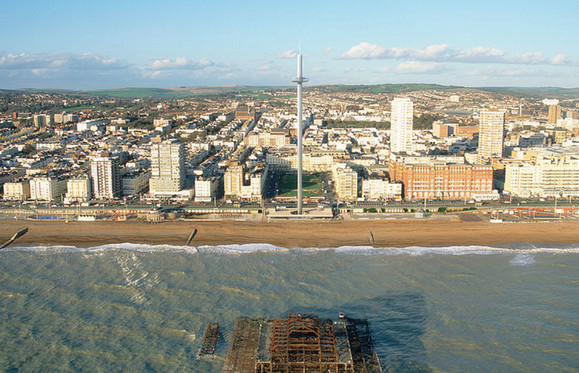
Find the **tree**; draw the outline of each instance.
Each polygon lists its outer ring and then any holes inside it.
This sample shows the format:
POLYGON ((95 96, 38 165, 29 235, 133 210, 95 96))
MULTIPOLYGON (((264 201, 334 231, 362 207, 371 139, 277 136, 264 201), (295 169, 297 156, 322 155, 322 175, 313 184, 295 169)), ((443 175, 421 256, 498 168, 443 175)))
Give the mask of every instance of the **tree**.
POLYGON ((432 126, 433 122, 439 119, 438 116, 429 114, 424 114, 419 117, 415 116, 414 115, 413 124, 413 128, 416 129, 432 129, 432 126))
POLYGON ((26 155, 29 155, 36 151, 35 147, 31 144, 27 144, 22 148, 21 152, 26 155))

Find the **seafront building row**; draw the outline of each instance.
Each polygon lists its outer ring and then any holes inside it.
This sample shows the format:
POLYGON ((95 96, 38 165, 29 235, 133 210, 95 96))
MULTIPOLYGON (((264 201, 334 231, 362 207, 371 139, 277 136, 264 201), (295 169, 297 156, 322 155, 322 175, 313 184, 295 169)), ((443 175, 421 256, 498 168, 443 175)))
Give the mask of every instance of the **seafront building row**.
MULTIPOLYGON (((153 129, 126 128, 128 119, 83 118, 66 114, 34 114, 32 123, 38 128, 31 132, 24 128, 19 132, 5 136, 6 142, 0 153, 1 160, 12 170, 3 181, 4 200, 62 201, 67 203, 140 197, 151 200, 170 200, 214 202, 219 199, 258 201, 275 197, 274 184, 279 176, 297 169, 296 116, 282 110, 275 113, 245 104, 230 112, 218 112, 200 115, 199 119, 187 122, 187 116, 153 120, 153 129), (43 131, 50 135, 32 143, 30 136, 43 131), (26 146, 33 156, 21 156, 26 146), (175 118, 185 118, 182 124, 176 125, 175 118)), ((548 101, 547 128, 529 131, 524 121, 514 122, 511 108, 499 107, 480 108, 474 121, 463 123, 439 120, 434 122, 431 130, 418 130, 413 127, 416 119, 415 97, 393 97, 388 111, 378 112, 379 106, 362 110, 354 105, 320 112, 310 108, 305 115, 303 143, 303 171, 310 173, 325 173, 332 180, 330 187, 339 201, 410 199, 497 199, 500 192, 522 196, 575 196, 579 190, 578 141, 579 118, 574 111, 567 111, 565 119, 558 102, 548 101), (327 122, 340 113, 356 112, 360 115, 343 117, 361 119, 364 113, 376 119, 389 119, 391 128, 370 127, 365 128, 331 127, 327 122)), ((450 103, 461 102, 458 96, 453 98, 450 103)))

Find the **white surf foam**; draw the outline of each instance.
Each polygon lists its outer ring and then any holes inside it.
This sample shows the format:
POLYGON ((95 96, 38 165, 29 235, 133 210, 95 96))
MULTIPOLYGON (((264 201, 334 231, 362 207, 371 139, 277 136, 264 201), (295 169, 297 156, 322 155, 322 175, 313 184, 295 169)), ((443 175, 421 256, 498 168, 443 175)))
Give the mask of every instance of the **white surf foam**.
POLYGON ((161 252, 179 252, 179 251, 197 254, 198 252, 196 248, 188 246, 168 245, 155 245, 145 244, 123 243, 117 244, 110 244, 91 247, 81 247, 60 245, 40 246, 30 246, 18 247, 16 246, 7 248, 1 251, 7 252, 12 251, 37 252, 42 253, 67 253, 72 252, 95 253, 100 253, 108 251, 117 251, 140 252, 146 253, 161 252))
POLYGON ((264 243, 252 244, 206 245, 193 247, 174 245, 157 245, 126 243, 118 243, 85 248, 59 245, 51 246, 12 247, 4 249, 0 252, 19 251, 50 253, 83 252, 89 254, 95 254, 110 251, 138 252, 145 253, 168 252, 184 252, 193 254, 204 253, 231 254, 238 255, 262 252, 284 253, 297 252, 311 252, 327 251, 342 255, 410 255, 414 256, 427 255, 490 255, 503 253, 518 254, 550 253, 555 254, 564 254, 579 253, 579 244, 557 246, 553 245, 537 246, 530 244, 515 244, 505 247, 497 247, 473 245, 467 246, 459 246, 427 247, 421 246, 397 247, 346 246, 318 248, 314 247, 306 248, 287 248, 264 243))
POLYGON ((211 245, 197 246, 196 249, 200 252, 219 253, 242 254, 260 252, 285 252, 289 251, 289 249, 269 244, 232 244, 228 245, 224 245, 210 246, 211 245))
POLYGON ((535 256, 529 253, 519 253, 513 258, 509 262, 511 266, 529 266, 534 264, 535 262, 535 256))

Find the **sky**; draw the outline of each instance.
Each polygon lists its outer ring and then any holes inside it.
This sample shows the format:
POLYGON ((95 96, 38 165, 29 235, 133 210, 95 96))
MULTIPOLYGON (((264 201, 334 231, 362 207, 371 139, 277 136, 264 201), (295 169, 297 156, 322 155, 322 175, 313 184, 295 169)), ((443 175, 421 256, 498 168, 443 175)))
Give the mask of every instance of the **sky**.
POLYGON ((142 0, 85 0, 63 1, 0 0, 0 89, 32 88, 97 89, 132 87, 152 87, 167 88, 185 86, 230 85, 290 86, 296 72, 296 55, 300 50, 304 57, 304 75, 310 79, 307 85, 342 84, 427 83, 473 87, 492 86, 532 86, 579 87, 579 0, 526 1, 510 0, 460 1, 446 0, 357 0, 264 1, 260 0, 174 0, 164 1, 142 0))

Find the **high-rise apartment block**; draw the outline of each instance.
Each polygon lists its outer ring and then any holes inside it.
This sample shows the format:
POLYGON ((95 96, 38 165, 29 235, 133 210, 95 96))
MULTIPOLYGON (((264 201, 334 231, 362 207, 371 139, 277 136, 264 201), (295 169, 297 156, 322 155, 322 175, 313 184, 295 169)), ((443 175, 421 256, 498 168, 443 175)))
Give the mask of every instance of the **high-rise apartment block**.
POLYGON ((479 142, 478 153, 481 158, 486 159, 493 157, 502 157, 503 153, 503 142, 504 130, 505 112, 494 109, 482 110, 480 113, 479 136, 479 142))
POLYGON ((224 175, 224 192, 226 197, 235 197, 241 195, 241 189, 243 185, 244 177, 244 167, 240 165, 233 165, 228 167, 224 175))
POLYGON ((390 149, 392 153, 404 152, 408 152, 412 150, 413 113, 413 102, 408 98, 395 98, 391 104, 392 108, 391 113, 391 126, 390 149))
POLYGON ((92 190, 95 199, 111 199, 119 197, 121 193, 121 179, 118 159, 109 157, 106 153, 104 155, 92 158, 91 163, 92 190))
POLYGON ((357 172, 348 167, 344 164, 336 164, 333 168, 333 178, 335 182, 336 193, 339 199, 344 200, 356 200, 358 196, 358 176, 357 172))
POLYGON ((549 105, 548 120, 547 124, 557 124, 557 122, 561 117, 561 106, 557 105, 549 105))
POLYGON ((34 125, 37 127, 40 127, 50 125, 52 121, 51 119, 51 115, 45 114, 38 114, 33 116, 34 125))
POLYGON ((169 140, 159 143, 152 144, 151 149, 151 177, 149 181, 149 185, 150 193, 155 194, 167 194, 176 193, 182 190, 185 186, 186 171, 185 164, 185 149, 182 143, 174 140, 169 140))

